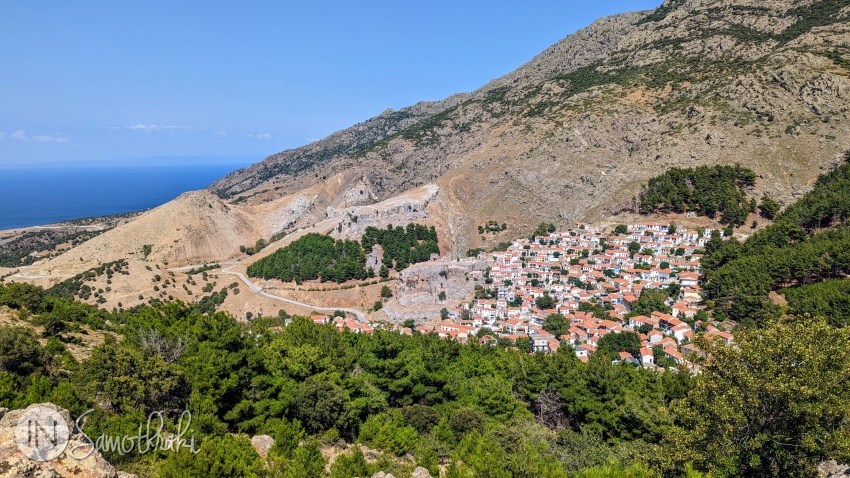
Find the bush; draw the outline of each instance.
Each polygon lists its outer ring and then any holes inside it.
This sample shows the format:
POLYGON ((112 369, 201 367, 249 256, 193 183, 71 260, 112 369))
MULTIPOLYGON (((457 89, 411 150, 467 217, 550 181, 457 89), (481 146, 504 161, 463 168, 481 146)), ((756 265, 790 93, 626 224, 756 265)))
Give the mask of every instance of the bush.
POLYGON ((465 435, 470 432, 475 431, 483 434, 485 426, 485 418, 483 414, 472 408, 461 408, 453 412, 450 416, 448 421, 448 425, 453 434, 458 440, 462 440, 465 435))
POLYGON ((23 376, 28 375, 44 366, 46 358, 45 354, 32 330, 23 327, 4 326, 0 328, 0 371, 6 371, 23 376))

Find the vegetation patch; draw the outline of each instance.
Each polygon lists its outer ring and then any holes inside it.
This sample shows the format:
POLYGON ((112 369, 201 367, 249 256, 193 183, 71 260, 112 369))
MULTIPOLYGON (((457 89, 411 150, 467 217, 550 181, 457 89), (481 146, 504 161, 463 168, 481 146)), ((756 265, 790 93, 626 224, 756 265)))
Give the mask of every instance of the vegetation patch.
POLYGON ((692 211, 704 216, 715 218, 720 215, 719 221, 723 224, 738 226, 744 224, 749 213, 755 211, 755 201, 747 199, 746 188, 755 186, 755 174, 751 169, 738 166, 703 166, 695 168, 672 168, 660 176, 652 178, 639 194, 639 210, 641 214, 647 214, 672 212, 681 213, 692 211))
MULTIPOLYGON (((707 282, 705 287, 706 297, 714 302, 717 312, 737 320, 761 323, 780 314, 778 308, 768 300, 769 292, 783 287, 802 286, 845 277, 850 271, 850 228, 845 224, 850 215, 850 197, 846 193, 850 185, 850 162, 845 161, 839 167, 819 177, 812 190, 779 214, 773 224, 755 233, 742 244, 734 239, 723 241, 717 235, 707 245, 702 262, 707 282)), ((827 304, 837 304, 832 298, 836 285, 807 288, 817 300, 822 299, 827 304)), ((797 298, 797 292, 791 291, 790 298, 797 298)), ((839 305, 825 305, 827 311, 839 305)), ((797 307, 804 302, 797 300, 797 307)))
POLYGON ((286 282, 294 281, 299 284, 306 280, 332 281, 340 283, 350 280, 363 280, 374 276, 374 270, 366 267, 366 256, 377 243, 384 249, 383 263, 380 273, 385 278, 389 269, 402 270, 414 263, 427 261, 432 253, 439 253, 435 229, 416 224, 409 224, 406 228, 389 226, 385 229, 367 227, 361 241, 335 240, 329 236, 312 233, 305 236, 261 259, 248 267, 248 275, 253 277, 276 278, 286 282))
POLYGON ((29 265, 46 256, 41 252, 53 252, 45 257, 50 257, 58 254, 57 248, 65 243, 73 247, 101 234, 107 230, 86 230, 70 233, 54 229, 41 229, 27 232, 11 241, 0 245, 0 267, 16 267, 29 265))

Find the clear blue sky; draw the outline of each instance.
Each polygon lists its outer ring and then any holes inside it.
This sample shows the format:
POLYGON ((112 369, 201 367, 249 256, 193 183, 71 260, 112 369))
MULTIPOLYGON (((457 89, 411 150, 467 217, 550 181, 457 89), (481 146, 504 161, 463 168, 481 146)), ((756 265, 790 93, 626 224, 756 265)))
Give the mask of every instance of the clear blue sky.
POLYGON ((0 165, 88 161, 126 161, 150 157, 233 155, 258 160, 269 154, 308 143, 392 108, 398 109, 421 100, 438 100, 456 92, 471 91, 519 66, 550 45, 603 15, 655 8, 661 0, 533 1, 430 1, 426 2, 334 1, 289 2, 257 1, 27 1, 0 0, 0 41, 4 47, 0 72, 0 165))

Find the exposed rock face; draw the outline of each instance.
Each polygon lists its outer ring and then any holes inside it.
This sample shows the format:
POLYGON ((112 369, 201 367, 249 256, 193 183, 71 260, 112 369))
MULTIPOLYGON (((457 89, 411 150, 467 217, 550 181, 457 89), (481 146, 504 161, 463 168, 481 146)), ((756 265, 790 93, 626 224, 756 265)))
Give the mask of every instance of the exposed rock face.
POLYGON ((821 478, 840 478, 850 475, 850 466, 839 464, 834 460, 829 460, 819 464, 818 469, 818 476, 821 478))
POLYGON ((12 478, 37 477, 111 478, 129 477, 134 475, 120 473, 96 451, 82 459, 78 459, 71 455, 71 451, 76 446, 85 444, 80 434, 72 432, 67 445, 59 456, 49 461, 35 461, 24 455, 16 441, 16 431, 19 419, 27 412, 38 407, 43 407, 57 412, 73 428, 73 422, 68 411, 51 403, 33 404, 25 410, 17 410, 5 412, 0 420, 0 476, 12 478))
POLYGON ((270 449, 274 446, 275 442, 271 436, 267 435, 257 435, 251 438, 251 443, 252 445, 260 456, 265 458, 267 455, 270 449))
POLYGON ((378 275, 383 259, 383 253, 384 255, 383 247, 379 244, 374 244, 371 251, 367 254, 366 259, 366 269, 372 269, 378 275))
POLYGON ((413 472, 411 476, 413 478, 432 478, 432 476, 428 470, 426 468, 422 467, 417 467, 413 472))
POLYGON ((465 259, 460 261, 443 260, 439 261, 431 261, 414 265, 401 272, 396 279, 394 299, 390 300, 382 310, 391 321, 399 323, 409 319, 419 322, 424 318, 438 316, 441 309, 466 299, 474 292, 475 285, 483 285, 483 273, 487 266, 486 261, 477 259, 465 259), (440 299, 442 292, 445 296, 440 299))
POLYGON ((296 226, 304 217, 308 215, 315 206, 318 199, 317 195, 300 194, 270 211, 266 216, 267 229, 270 231, 280 231, 290 229, 296 226))
POLYGON ((365 232, 367 227, 384 228, 389 225, 402 226, 411 223, 422 222, 429 217, 428 207, 440 191, 439 187, 435 185, 426 185, 417 191, 388 199, 380 203, 372 205, 350 207, 342 210, 331 207, 327 209, 328 220, 338 220, 341 227, 332 231, 331 235, 338 238, 359 240, 365 232))

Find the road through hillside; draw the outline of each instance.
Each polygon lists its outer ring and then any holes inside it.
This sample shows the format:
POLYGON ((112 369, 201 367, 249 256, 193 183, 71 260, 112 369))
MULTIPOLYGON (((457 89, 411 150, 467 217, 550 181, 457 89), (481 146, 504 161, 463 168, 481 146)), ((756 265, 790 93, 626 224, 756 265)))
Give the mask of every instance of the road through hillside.
POLYGON ((362 312, 352 309, 322 307, 297 301, 274 295, 264 291, 249 280, 242 273, 229 270, 234 266, 226 268, 221 269, 223 273, 236 276, 252 291, 260 295, 268 298, 295 305, 316 310, 317 311, 327 311, 331 312, 339 310, 340 311, 353 314, 359 321, 366 322, 365 316, 362 312))

